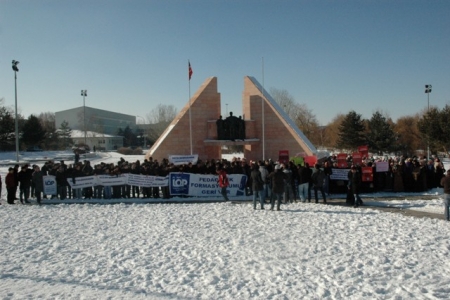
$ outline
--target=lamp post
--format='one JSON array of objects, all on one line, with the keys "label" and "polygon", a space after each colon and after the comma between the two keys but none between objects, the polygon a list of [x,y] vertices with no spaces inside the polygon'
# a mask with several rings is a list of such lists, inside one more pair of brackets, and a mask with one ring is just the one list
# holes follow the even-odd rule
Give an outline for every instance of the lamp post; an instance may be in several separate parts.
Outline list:
[{"label": "lamp post", "polygon": [[226,116],[228,116],[228,104],[226,104]]},{"label": "lamp post", "polygon": [[86,130],[86,121],[85,104],[85,98],[87,95],[87,90],[81,90],[81,96],[83,96],[83,108],[84,112],[83,113],[83,117],[84,137],[84,141],[85,147],[87,146],[87,142],[86,135],[87,137]]},{"label": "lamp post", "polygon": [[[428,84],[429,85],[425,85],[425,92],[427,95],[427,99],[428,105],[427,112],[429,113],[430,106],[429,103],[429,94],[431,93],[432,89],[432,85]],[[430,159],[430,155],[429,142],[429,138],[428,136],[427,147],[427,159]]]},{"label": "lamp post", "polygon": [[12,68],[14,72],[15,82],[15,136],[16,156],[16,162],[19,162],[19,142],[18,123],[17,104],[17,75],[16,75],[19,70],[17,66],[19,63],[19,61],[13,60],[12,61]]}]

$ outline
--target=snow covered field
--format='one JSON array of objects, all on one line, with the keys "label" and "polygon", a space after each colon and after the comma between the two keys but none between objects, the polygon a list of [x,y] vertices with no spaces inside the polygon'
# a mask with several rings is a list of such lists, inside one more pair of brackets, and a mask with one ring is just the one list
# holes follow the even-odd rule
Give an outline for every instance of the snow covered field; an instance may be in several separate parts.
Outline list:
[{"label": "snow covered field", "polygon": [[[104,205],[100,204],[68,205],[0,205],[0,236],[0,299],[273,299],[450,299],[450,223],[437,219],[407,217],[400,214],[330,205],[297,203],[283,206],[283,212],[254,210],[250,203],[164,204],[141,204],[136,199],[135,204]],[[442,213],[441,191],[437,191],[436,200],[406,200],[378,201],[376,195],[364,195],[364,199],[372,205],[391,205]],[[113,152],[91,158],[92,162],[116,162],[120,156]],[[7,169],[5,161],[16,158],[13,153],[0,158],[0,171],[3,180]],[[49,159],[54,153],[34,153],[20,160],[44,155]],[[124,157],[130,162],[144,157]]]}]

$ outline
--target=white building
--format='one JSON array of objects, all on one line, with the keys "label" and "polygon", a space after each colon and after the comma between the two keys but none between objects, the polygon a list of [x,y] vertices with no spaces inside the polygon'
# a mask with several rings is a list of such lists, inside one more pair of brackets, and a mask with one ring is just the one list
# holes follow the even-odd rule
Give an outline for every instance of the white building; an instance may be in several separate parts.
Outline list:
[{"label": "white building", "polygon": [[103,133],[109,135],[113,135],[117,134],[119,128],[124,130],[127,126],[134,131],[136,127],[136,116],[113,112],[94,108],[85,106],[81,106],[76,108],[55,112],[55,127],[58,129],[64,121],[68,122],[68,126],[73,130],[90,131],[98,133]]}]

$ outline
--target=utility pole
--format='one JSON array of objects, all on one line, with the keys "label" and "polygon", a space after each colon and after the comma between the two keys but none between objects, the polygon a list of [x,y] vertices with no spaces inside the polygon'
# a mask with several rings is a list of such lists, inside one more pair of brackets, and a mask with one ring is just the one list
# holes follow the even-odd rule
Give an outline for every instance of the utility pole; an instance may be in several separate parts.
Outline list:
[{"label": "utility pole", "polygon": [[19,162],[19,141],[18,122],[17,103],[17,75],[16,75],[19,70],[17,66],[19,63],[19,61],[13,60],[12,61],[12,68],[14,72],[15,78],[15,137],[16,157],[16,162]]},{"label": "utility pole", "polygon": [[[425,85],[425,92],[427,95],[428,101],[427,99],[428,103],[427,113],[429,114],[430,107],[429,100],[429,94],[431,93],[432,89],[432,85],[428,84],[429,85]],[[427,144],[427,158],[429,161],[430,157],[429,140],[429,135],[428,137]]]},{"label": "utility pole", "polygon": [[83,120],[84,126],[83,124],[84,130],[84,140],[85,148],[87,145],[87,140],[86,135],[87,137],[86,124],[86,117],[85,102],[85,98],[87,95],[87,90],[81,90],[81,96],[83,96],[83,111],[84,109],[83,116]]}]

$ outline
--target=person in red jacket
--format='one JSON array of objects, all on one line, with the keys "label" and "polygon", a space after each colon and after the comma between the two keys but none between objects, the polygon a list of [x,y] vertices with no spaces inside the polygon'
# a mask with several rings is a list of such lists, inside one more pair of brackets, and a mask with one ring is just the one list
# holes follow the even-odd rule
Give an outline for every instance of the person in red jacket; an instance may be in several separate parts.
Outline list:
[{"label": "person in red jacket", "polygon": [[216,167],[216,171],[219,176],[218,181],[219,186],[221,189],[221,193],[225,200],[225,201],[229,201],[228,197],[227,196],[227,187],[229,186],[229,182],[228,177],[226,172],[223,168],[221,164]]},{"label": "person in red jacket", "polygon": [[8,171],[8,173],[5,178],[5,183],[7,191],[7,203],[10,204],[14,204],[14,202],[16,194],[16,186],[17,188],[16,181],[14,172],[14,168],[9,168]]}]

